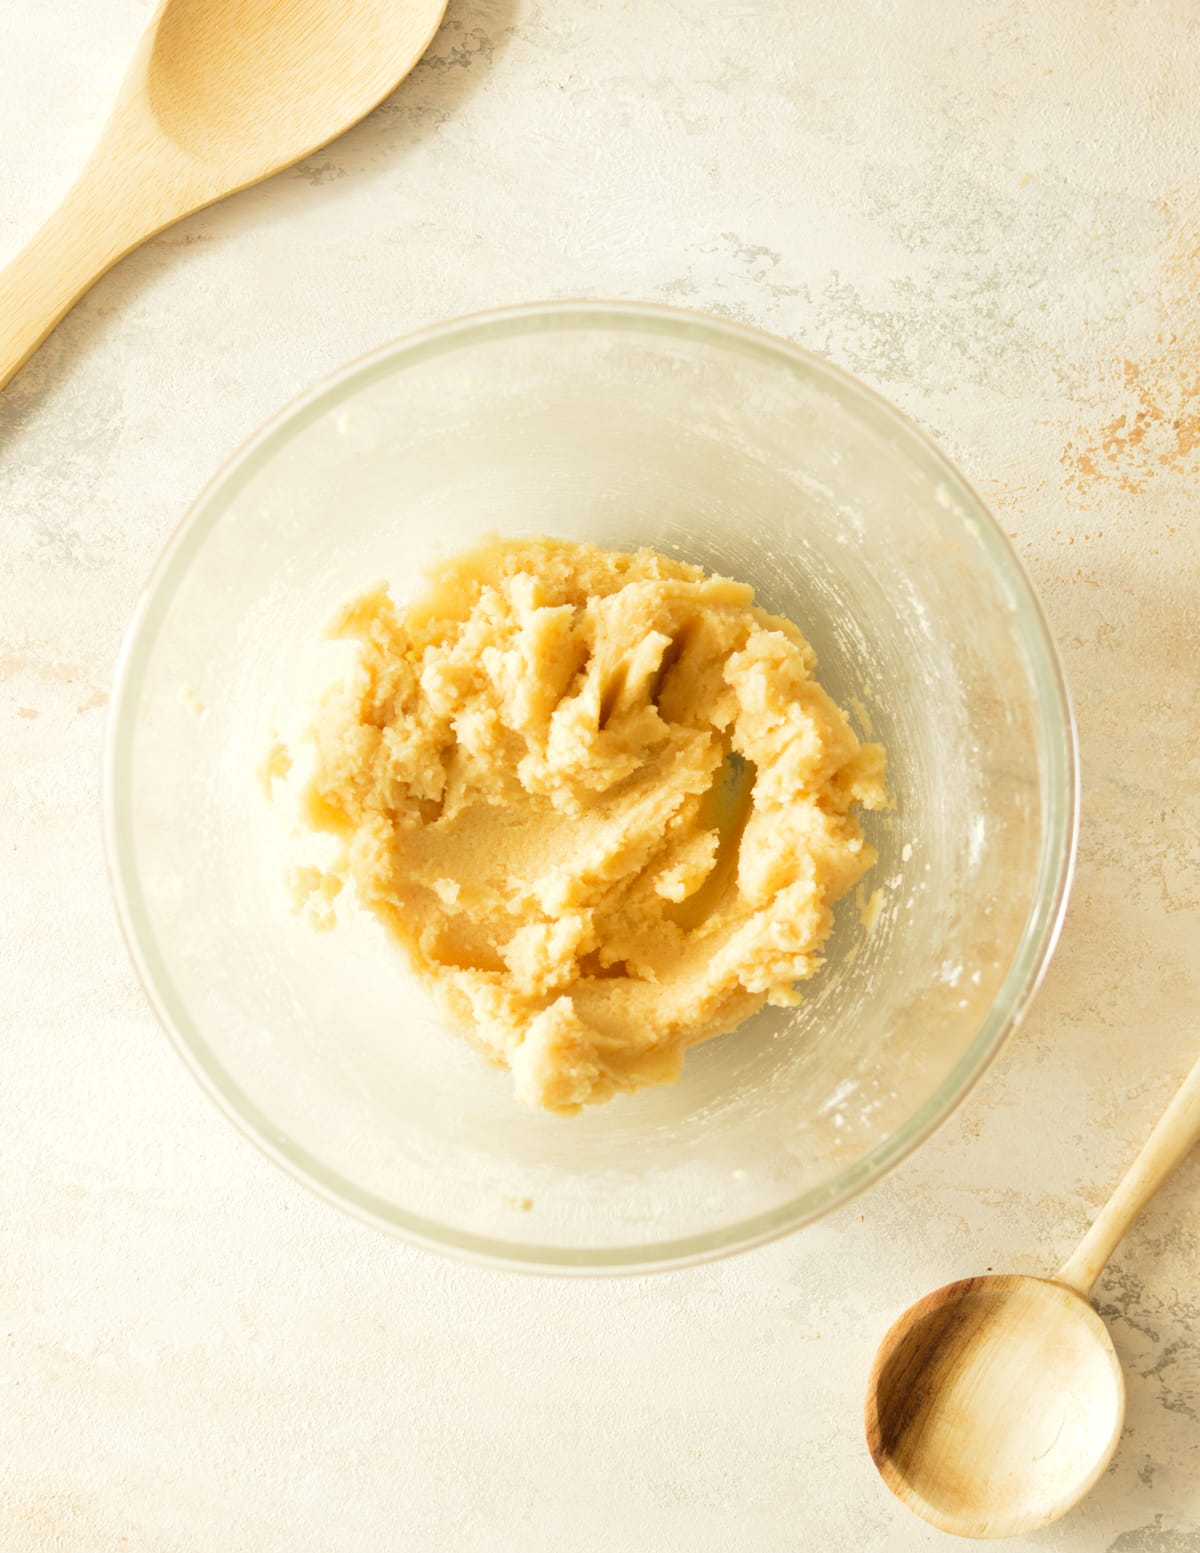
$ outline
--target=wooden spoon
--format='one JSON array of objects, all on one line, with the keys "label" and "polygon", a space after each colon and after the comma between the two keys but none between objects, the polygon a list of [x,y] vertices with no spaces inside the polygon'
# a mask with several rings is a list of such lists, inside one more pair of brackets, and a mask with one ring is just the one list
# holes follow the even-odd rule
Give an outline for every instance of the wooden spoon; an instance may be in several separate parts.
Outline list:
[{"label": "wooden spoon", "polygon": [[1019,1275],[996,1275],[953,1282],[917,1302],[892,1326],[877,1353],[868,1388],[865,1428],[872,1457],[887,1486],[918,1515],[941,1530],[976,1539],[1012,1536],[1048,1525],[1074,1506],[1097,1482],[1114,1453],[1123,1426],[1125,1395],[1121,1369],[1106,1327],[1086,1298],[1132,1221],[1200,1138],[1200,1066],[1197,1062],[1128,1172],[1079,1247],[1053,1280]]},{"label": "wooden spoon", "polygon": [[163,0],[141,40],[95,151],[58,209],[0,277],[0,389],[11,378],[87,288],[130,250],[184,216],[295,163],[349,128],[385,98],[423,55],[440,22],[448,0]]}]

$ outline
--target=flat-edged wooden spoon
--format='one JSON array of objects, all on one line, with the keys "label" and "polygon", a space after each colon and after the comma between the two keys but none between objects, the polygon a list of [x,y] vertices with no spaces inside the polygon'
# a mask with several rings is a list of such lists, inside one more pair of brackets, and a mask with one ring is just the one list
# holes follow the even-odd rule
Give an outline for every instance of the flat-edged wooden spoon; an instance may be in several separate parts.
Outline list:
[{"label": "flat-edged wooden spoon", "polygon": [[163,0],[136,51],[98,145],[60,207],[0,277],[0,389],[10,379],[86,289],[129,251],[176,220],[295,163],[348,129],[385,98],[421,58],[439,25],[448,0]]},{"label": "flat-edged wooden spoon", "polygon": [[887,1486],[919,1516],[944,1531],[975,1538],[997,1538],[1031,1532],[1061,1517],[1091,1490],[1109,1463],[1121,1434],[1125,1402],[1124,1378],[1106,1327],[1086,1297],[1138,1213],[1200,1138],[1200,1065],[1197,1061],[1130,1169],[1078,1248],[1052,1280],[1020,1275],[994,1275],[953,1282],[914,1304],[891,1328],[877,1353],[868,1388],[865,1428],[872,1457]]}]

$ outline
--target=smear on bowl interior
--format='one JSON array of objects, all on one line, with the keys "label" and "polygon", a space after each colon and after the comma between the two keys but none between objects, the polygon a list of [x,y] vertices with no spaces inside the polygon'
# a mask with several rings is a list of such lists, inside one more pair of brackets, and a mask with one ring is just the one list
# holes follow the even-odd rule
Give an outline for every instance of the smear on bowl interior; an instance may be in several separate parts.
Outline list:
[{"label": "smear on bowl interior", "polygon": [[814,678],[815,655],[796,625],[756,607],[752,588],[642,548],[634,554],[540,538],[493,542],[438,568],[425,595],[404,609],[378,584],[342,606],[327,630],[354,644],[353,668],[319,698],[301,748],[271,755],[273,776],[296,770],[302,824],[338,839],[332,865],[292,871],[297,902],[317,925],[333,925],[344,886],[386,926],[453,1026],[511,1074],[521,1101],[561,1113],[678,1077],[688,1047],[732,1030],[765,1004],[795,1004],[799,985],[818,971],[835,904],[876,861],[855,812],[886,805],[884,750],[858,740],[847,719]]}]

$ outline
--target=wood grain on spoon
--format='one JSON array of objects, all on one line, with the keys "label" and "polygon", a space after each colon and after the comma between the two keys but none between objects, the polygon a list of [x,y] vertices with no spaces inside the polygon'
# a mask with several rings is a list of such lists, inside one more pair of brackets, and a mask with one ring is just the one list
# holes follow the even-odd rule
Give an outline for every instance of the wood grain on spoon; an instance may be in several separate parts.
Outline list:
[{"label": "wood grain on spoon", "polygon": [[1115,1450],[1124,1415],[1124,1384],[1119,1362],[1102,1320],[1078,1293],[1051,1280],[1004,1275],[963,1280],[939,1289],[906,1312],[883,1340],[869,1388],[867,1434],[870,1451],[887,1485],[925,1520],[945,1531],[976,1537],[1009,1536],[1032,1531],[1058,1518],[1095,1484]]},{"label": "wood grain on spoon", "polygon": [[99,143],[64,202],[0,277],[0,388],[5,385],[87,288],[130,250],[186,215],[301,160],[357,122],[385,98],[421,58],[439,25],[448,0],[163,0],[137,48]]},{"label": "wood grain on spoon", "polygon": [[921,1299],[897,1320],[879,1348],[868,1385],[865,1432],[873,1459],[887,1486],[922,1518],[945,1531],[973,1538],[1012,1536],[1050,1524],[1077,1503],[1098,1481],[1116,1449],[1124,1419],[1124,1381],[1106,1326],[1086,1299],[1100,1272],[1141,1209],[1200,1139],[1200,1066],[1197,1062],[1076,1252],[1053,1279],[999,1274],[952,1283]]}]

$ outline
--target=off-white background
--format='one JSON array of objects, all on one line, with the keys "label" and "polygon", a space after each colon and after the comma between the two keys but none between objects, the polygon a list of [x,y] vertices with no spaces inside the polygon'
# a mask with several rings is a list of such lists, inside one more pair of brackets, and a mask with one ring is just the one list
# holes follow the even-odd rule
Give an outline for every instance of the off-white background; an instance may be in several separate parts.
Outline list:
[{"label": "off-white background", "polygon": [[[1200,9],[1183,0],[456,0],[425,64],[369,121],[301,167],[167,232],[100,284],[0,400],[0,1542],[6,1553],[442,1553],[793,1553],[877,1553],[952,1546],[894,1505],[875,1477],[860,1434],[861,1394],[871,1352],[894,1314],[925,1289],[984,1267],[1050,1271],[1067,1252],[1200,1046],[1200,747],[1195,726],[1200,659]],[[201,483],[257,424],[319,374],[409,328],[496,303],[585,295],[657,299],[715,311],[778,330],[861,374],[927,426],[990,498],[1037,583],[1061,640],[1081,719],[1085,790],[1081,866],[1062,944],[1034,1012],[958,1117],[883,1187],[813,1231],[737,1260],[647,1281],[548,1282],[474,1271],[395,1245],[312,1199],[244,1143],[201,1095],[155,1025],[127,963],[107,899],[98,816],[99,753],[117,643],[151,560]],[[1192,1160],[1132,1234],[1097,1291],[1129,1375],[1128,1430],[1113,1468],[1080,1513],[1021,1547],[1080,1553],[1196,1553],[1200,1548],[1200,1160]],[[14,251],[52,206],[93,140],[151,0],[0,0],[0,255]]]}]

